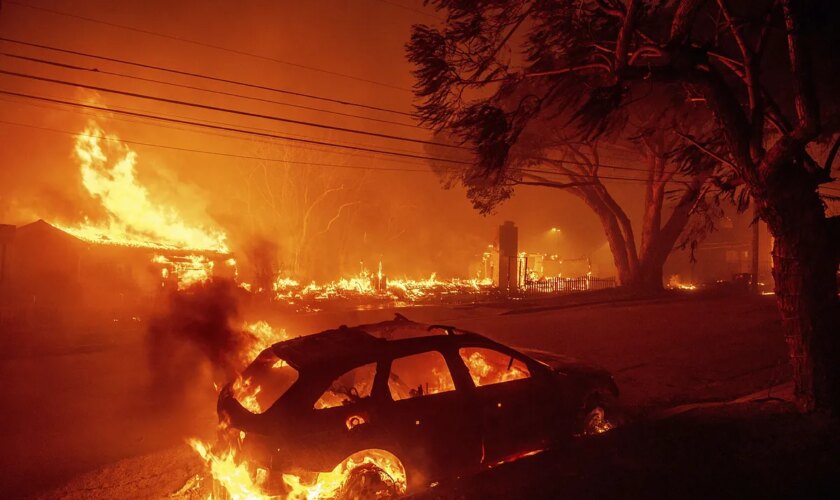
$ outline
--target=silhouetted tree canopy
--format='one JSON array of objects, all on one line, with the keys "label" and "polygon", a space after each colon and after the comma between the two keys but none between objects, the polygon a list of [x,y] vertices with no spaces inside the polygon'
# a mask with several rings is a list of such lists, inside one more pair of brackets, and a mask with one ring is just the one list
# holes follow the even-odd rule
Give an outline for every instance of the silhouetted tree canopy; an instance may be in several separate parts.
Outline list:
[{"label": "silhouetted tree canopy", "polygon": [[[832,165],[840,145],[840,95],[835,91],[840,71],[840,2],[833,0],[434,0],[427,2],[448,16],[442,27],[416,26],[407,47],[409,59],[416,65],[417,114],[422,121],[468,146],[476,158],[462,182],[480,188],[480,182],[495,184],[519,175],[517,147],[530,135],[528,128],[551,122],[566,140],[589,141],[627,132],[627,123],[643,117],[646,104],[673,101],[675,116],[687,111],[692,130],[680,129],[686,122],[654,120],[654,127],[669,128],[684,144],[669,154],[691,168],[705,168],[697,161],[706,156],[729,171],[716,173],[718,188],[734,193],[742,205],[750,196],[774,237],[774,275],[777,299],[787,328],[798,401],[803,409],[830,408],[840,415],[840,311],[836,275],[840,258],[840,217],[827,217],[818,187],[831,181]],[[483,211],[510,194],[497,187],[489,198],[473,200]]]}]

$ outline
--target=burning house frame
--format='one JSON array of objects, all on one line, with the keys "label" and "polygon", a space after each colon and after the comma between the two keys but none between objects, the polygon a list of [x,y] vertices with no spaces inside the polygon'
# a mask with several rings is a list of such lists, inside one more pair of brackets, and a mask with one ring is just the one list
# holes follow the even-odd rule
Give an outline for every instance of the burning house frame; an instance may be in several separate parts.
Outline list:
[{"label": "burning house frame", "polygon": [[144,304],[164,291],[181,287],[216,276],[233,278],[235,271],[235,262],[230,254],[208,251],[197,251],[136,245],[132,246],[86,241],[42,220],[15,228],[9,243],[4,245],[5,255],[4,276],[2,282],[4,301],[3,316],[7,322],[29,322],[46,317],[64,317],[63,312],[70,308],[81,308],[94,314],[116,317],[134,314],[139,310],[146,310]]}]

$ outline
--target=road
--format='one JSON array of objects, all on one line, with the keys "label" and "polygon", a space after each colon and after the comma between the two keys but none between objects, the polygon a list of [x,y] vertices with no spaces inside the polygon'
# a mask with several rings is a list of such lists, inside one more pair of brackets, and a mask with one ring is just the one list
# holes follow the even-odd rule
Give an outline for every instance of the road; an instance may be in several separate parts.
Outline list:
[{"label": "road", "polygon": [[[0,463],[4,471],[0,487],[10,498],[45,493],[84,498],[113,497],[163,497],[176,491],[200,468],[183,442],[189,436],[212,437],[214,426],[214,391],[208,371],[190,370],[187,388],[175,398],[158,396],[147,360],[144,338],[143,322],[87,336],[87,343],[68,342],[50,349],[10,352],[0,361],[4,406],[0,426],[4,449]],[[598,364],[612,371],[622,392],[621,400],[631,418],[684,403],[727,400],[780,384],[789,379],[785,345],[773,298],[679,294],[655,299],[577,305],[562,301],[481,306],[401,308],[401,313],[416,321],[452,324],[485,334],[506,344],[558,352]],[[367,323],[394,317],[392,309],[269,317],[269,321],[297,335],[345,324]]]}]

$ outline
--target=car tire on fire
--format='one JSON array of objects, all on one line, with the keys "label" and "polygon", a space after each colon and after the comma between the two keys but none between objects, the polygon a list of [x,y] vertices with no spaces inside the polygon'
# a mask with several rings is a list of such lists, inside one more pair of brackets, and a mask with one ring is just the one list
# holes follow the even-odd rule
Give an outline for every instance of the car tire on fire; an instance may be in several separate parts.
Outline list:
[{"label": "car tire on fire", "polygon": [[389,499],[398,498],[402,493],[392,477],[386,471],[374,464],[364,463],[356,467],[350,471],[335,500]]},{"label": "car tire on fire", "polygon": [[594,389],[584,398],[584,402],[577,426],[579,436],[589,436],[603,433],[611,429],[615,426],[616,412],[615,403],[616,397],[607,389]]}]

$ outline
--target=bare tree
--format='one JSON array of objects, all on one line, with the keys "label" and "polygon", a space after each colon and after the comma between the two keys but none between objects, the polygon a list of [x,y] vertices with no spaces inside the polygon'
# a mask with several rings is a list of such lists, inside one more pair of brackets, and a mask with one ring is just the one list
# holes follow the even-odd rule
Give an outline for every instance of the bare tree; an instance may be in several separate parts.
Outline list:
[{"label": "bare tree", "polygon": [[[362,203],[367,176],[358,172],[307,164],[312,159],[298,151],[271,145],[258,148],[260,155],[267,158],[250,169],[245,185],[249,193],[245,198],[251,233],[260,236],[254,240],[260,242],[260,251],[275,253],[272,260],[276,262],[272,274],[284,273],[290,276],[308,279],[319,276],[324,260],[329,260],[331,248],[342,243],[338,239],[348,236],[345,232],[338,231],[338,226]],[[262,261],[262,268],[271,267]],[[266,261],[265,255],[256,260]]]}]

